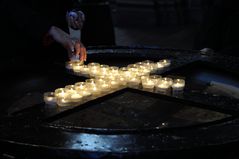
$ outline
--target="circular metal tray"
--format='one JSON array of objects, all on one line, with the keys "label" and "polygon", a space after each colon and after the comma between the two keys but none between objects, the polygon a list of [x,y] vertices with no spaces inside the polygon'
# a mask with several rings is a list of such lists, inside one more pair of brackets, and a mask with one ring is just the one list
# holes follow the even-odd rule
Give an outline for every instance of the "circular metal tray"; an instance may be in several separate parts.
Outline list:
[{"label": "circular metal tray", "polygon": [[103,64],[114,65],[122,67],[128,64],[146,60],[156,61],[167,58],[172,60],[172,66],[161,74],[167,76],[182,76],[186,77],[187,86],[184,93],[180,96],[175,96],[158,94],[127,88],[76,107],[59,108],[45,105],[42,99],[42,94],[47,91],[51,91],[59,87],[85,80],[85,78],[72,75],[65,71],[64,63],[55,63],[46,67],[47,69],[30,70],[18,72],[17,70],[7,72],[9,76],[14,75],[16,80],[10,80],[6,81],[3,106],[5,113],[2,113],[0,124],[0,137],[1,145],[4,146],[2,152],[17,155],[24,155],[36,158],[40,152],[45,158],[58,157],[78,158],[79,156],[92,158],[111,157],[120,157],[135,156],[139,157],[152,156],[157,158],[160,155],[168,156],[178,154],[173,152],[183,153],[189,154],[196,151],[201,155],[202,150],[223,145],[226,145],[238,142],[239,136],[239,121],[238,117],[239,107],[239,100],[229,97],[207,92],[206,89],[210,81],[220,79],[227,83],[238,86],[239,82],[238,73],[238,59],[214,54],[201,54],[199,51],[142,47],[93,47],[88,49],[88,62],[98,62]]}]

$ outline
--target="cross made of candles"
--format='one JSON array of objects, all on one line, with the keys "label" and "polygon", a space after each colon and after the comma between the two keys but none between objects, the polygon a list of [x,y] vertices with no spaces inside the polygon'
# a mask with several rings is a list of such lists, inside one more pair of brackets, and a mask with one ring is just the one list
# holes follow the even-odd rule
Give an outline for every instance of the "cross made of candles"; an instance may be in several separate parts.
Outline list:
[{"label": "cross made of candles", "polygon": [[157,62],[150,61],[148,60],[128,65],[127,67],[123,67],[119,68],[114,66],[102,65],[98,63],[89,63],[88,65],[84,65],[79,61],[71,61],[66,63],[66,68],[75,73],[76,75],[90,78],[83,82],[79,82],[72,85],[68,85],[63,88],[59,88],[52,92],[48,92],[44,93],[44,99],[45,103],[52,105],[57,105],[61,107],[70,106],[77,106],[92,100],[106,95],[128,87],[152,92],[166,94],[174,92],[182,92],[185,86],[185,80],[180,78],[173,79],[168,77],[163,77],[155,74],[159,74],[163,70],[167,68],[171,65],[171,61],[167,59],[164,59]]}]

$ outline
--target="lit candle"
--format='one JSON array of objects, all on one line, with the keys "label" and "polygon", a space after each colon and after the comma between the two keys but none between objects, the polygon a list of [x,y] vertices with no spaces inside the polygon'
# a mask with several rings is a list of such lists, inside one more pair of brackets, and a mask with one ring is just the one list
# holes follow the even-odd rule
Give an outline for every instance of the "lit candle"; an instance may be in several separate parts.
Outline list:
[{"label": "lit candle", "polygon": [[61,107],[70,106],[72,106],[72,102],[70,102],[69,98],[57,98],[56,102],[57,100],[57,105]]},{"label": "lit candle", "polygon": [[86,86],[85,82],[79,82],[75,83],[74,87],[75,85],[75,90],[78,92],[83,90],[87,87]]},{"label": "lit candle", "polygon": [[44,93],[44,100],[46,104],[52,105],[56,105],[56,98],[54,92],[48,92]]},{"label": "lit candle", "polygon": [[109,66],[107,65],[100,65],[100,71],[101,75],[108,75],[109,70]]},{"label": "lit candle", "polygon": [[142,82],[143,89],[152,90],[154,89],[154,81],[153,80],[149,78],[150,79],[147,79],[143,81]]},{"label": "lit candle", "polygon": [[98,63],[89,63],[88,66],[89,69],[99,69],[100,68],[100,64]]},{"label": "lit candle", "polygon": [[82,95],[78,93],[73,93],[75,94],[71,94],[69,97],[70,102],[79,103],[82,101],[83,97]]},{"label": "lit candle", "polygon": [[98,89],[100,88],[96,85],[92,86],[89,88],[89,89],[92,94],[93,97],[99,97],[101,94],[101,89]]},{"label": "lit candle", "polygon": [[172,87],[173,91],[182,91],[184,89],[185,85],[185,80],[183,79],[175,79],[173,82]]},{"label": "lit candle", "polygon": [[153,80],[155,85],[161,80],[161,76],[157,75],[151,75],[153,76],[149,76],[151,77],[149,78]]},{"label": "lit candle", "polygon": [[69,85],[65,86],[65,92],[68,94],[72,94],[76,93],[75,86],[76,85]]},{"label": "lit candle", "polygon": [[118,67],[113,66],[109,68],[109,71],[113,74],[115,75],[116,73],[118,76],[119,72],[119,67]]},{"label": "lit candle", "polygon": [[92,93],[91,93],[89,88],[86,88],[86,89],[79,92],[78,93],[83,97],[82,101],[87,101],[91,99]]},{"label": "lit candle", "polygon": [[163,69],[164,67],[164,66],[163,62],[157,62],[156,65],[157,69]]},{"label": "lit candle", "polygon": [[141,77],[141,81],[143,82],[149,79],[150,78],[149,75],[144,75],[142,76]]},{"label": "lit candle", "polygon": [[73,65],[72,68],[73,66],[73,71],[79,73],[77,72],[81,72],[81,68],[83,67],[83,63],[81,62],[76,62],[71,65]]},{"label": "lit candle", "polygon": [[86,83],[86,87],[91,87],[96,85],[96,83],[95,79],[87,79],[85,83]]},{"label": "lit candle", "polygon": [[142,62],[144,64],[142,65],[149,66],[151,65],[154,64],[154,62],[149,60],[146,60]]},{"label": "lit candle", "polygon": [[103,84],[99,86],[102,92],[104,93],[108,93],[110,90],[110,85],[107,83],[101,83]]},{"label": "lit candle", "polygon": [[173,79],[168,77],[165,77],[161,79],[162,82],[166,84],[169,84],[171,87],[173,83]]},{"label": "lit candle", "polygon": [[136,76],[132,78],[128,81],[128,86],[134,88],[138,88],[141,82],[141,80],[139,76]]},{"label": "lit candle", "polygon": [[165,67],[167,67],[171,65],[171,61],[167,59],[162,59],[164,60],[160,60],[159,63],[160,63]]},{"label": "lit candle", "polygon": [[127,83],[126,79],[122,76],[118,77],[119,82],[120,80],[120,85],[123,86],[125,86]]},{"label": "lit candle", "polygon": [[70,61],[66,62],[66,68],[69,69],[73,69],[73,66],[77,64],[78,65],[83,65],[83,61],[78,60],[76,61]]},{"label": "lit candle", "polygon": [[171,87],[169,83],[164,83],[166,82],[159,81],[155,86],[155,91],[158,93],[168,94],[170,91],[170,90]]},{"label": "lit candle", "polygon": [[83,65],[83,68],[82,66],[81,71],[82,75],[89,75],[89,69],[87,65]]},{"label": "lit candle", "polygon": [[119,87],[119,82],[114,79],[110,80],[109,79],[110,88],[115,89]]},{"label": "lit candle", "polygon": [[54,93],[55,95],[55,97],[60,98],[65,98],[67,95],[67,93],[66,93],[64,88],[59,88],[57,89],[56,89]]},{"label": "lit candle", "polygon": [[99,76],[100,74],[100,69],[96,68],[93,69],[93,68],[89,70],[90,76],[95,77],[95,76]]}]

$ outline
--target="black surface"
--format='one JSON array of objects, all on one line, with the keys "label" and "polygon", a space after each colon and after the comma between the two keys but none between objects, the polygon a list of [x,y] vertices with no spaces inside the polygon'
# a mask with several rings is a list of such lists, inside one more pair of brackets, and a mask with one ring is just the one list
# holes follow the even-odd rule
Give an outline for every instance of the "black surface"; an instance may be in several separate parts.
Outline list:
[{"label": "black surface", "polygon": [[196,51],[185,50],[150,48],[129,48],[125,47],[109,48],[98,47],[89,49],[89,62],[92,61],[120,66],[148,59],[155,61],[164,58],[172,59],[172,66],[163,73],[167,75],[175,75],[186,76],[187,85],[184,94],[177,96],[155,94],[138,90],[126,89],[95,100],[78,107],[67,107],[63,109],[46,105],[42,102],[42,93],[80,81],[85,79],[71,75],[64,70],[64,64],[48,66],[45,68],[32,71],[27,70],[9,70],[3,74],[16,77],[6,81],[3,87],[4,93],[1,98],[5,100],[2,104],[2,112],[0,123],[0,142],[3,147],[2,152],[7,154],[18,155],[31,158],[39,158],[38,154],[41,153],[41,158],[77,158],[81,157],[94,158],[108,157],[112,158],[133,157],[143,158],[148,157],[167,157],[180,155],[186,158],[193,154],[197,156],[210,156],[214,152],[218,153],[218,158],[226,157],[225,152],[236,152],[235,148],[239,139],[239,124],[238,114],[239,103],[237,99],[208,93],[204,91],[210,80],[221,80],[238,85],[238,59],[214,54],[203,55]]}]

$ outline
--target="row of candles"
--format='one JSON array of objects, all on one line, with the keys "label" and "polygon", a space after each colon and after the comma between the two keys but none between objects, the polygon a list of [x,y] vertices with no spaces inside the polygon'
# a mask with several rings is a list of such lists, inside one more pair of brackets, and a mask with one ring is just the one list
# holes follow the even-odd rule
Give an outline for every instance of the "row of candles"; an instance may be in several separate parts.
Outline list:
[{"label": "row of candles", "polygon": [[44,99],[46,103],[61,106],[70,106],[79,105],[88,101],[105,95],[124,88],[129,87],[151,91],[154,91],[158,93],[166,93],[171,91],[175,91],[180,92],[184,90],[185,84],[185,80],[180,78],[174,79],[167,77],[162,77],[158,75],[150,75],[150,73],[166,67],[170,66],[170,60],[162,60],[156,63],[147,60],[147,61],[140,62],[133,64],[120,68],[115,66],[111,67],[107,65],[101,65],[98,63],[90,63],[87,65],[82,65],[81,63],[75,62],[68,63],[67,68],[69,69],[73,69],[73,71],[81,74],[82,75],[94,77],[95,78],[88,79],[84,82],[79,82],[73,85],[69,85],[64,88],[60,88],[55,90],[55,92],[48,92],[44,94]]},{"label": "row of candles", "polygon": [[170,66],[171,65],[171,61],[166,59],[162,60],[161,60],[155,63],[152,61],[148,60],[141,62],[140,62],[133,64],[128,65],[127,67],[123,67],[121,68],[113,66],[111,67],[107,65],[102,65],[98,63],[89,63],[88,65],[84,65],[79,61],[71,61],[66,63],[66,68],[67,68],[80,75],[85,76],[95,77],[100,76],[107,76],[111,74],[113,74],[117,76],[128,76],[128,78],[131,78],[131,76],[139,76],[146,75],[152,73],[156,73],[154,72],[160,71]]}]

